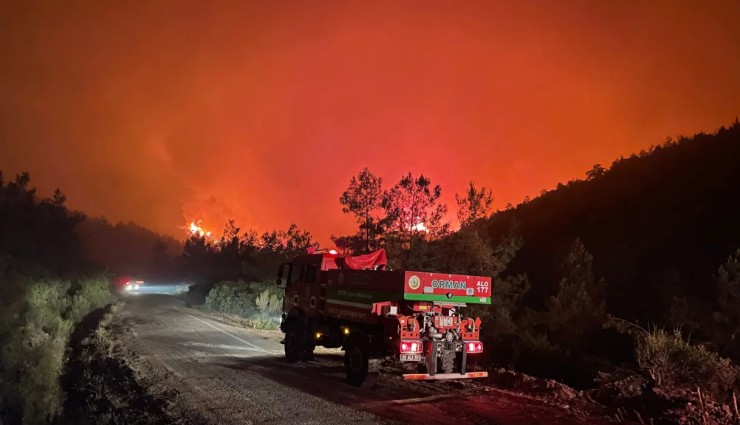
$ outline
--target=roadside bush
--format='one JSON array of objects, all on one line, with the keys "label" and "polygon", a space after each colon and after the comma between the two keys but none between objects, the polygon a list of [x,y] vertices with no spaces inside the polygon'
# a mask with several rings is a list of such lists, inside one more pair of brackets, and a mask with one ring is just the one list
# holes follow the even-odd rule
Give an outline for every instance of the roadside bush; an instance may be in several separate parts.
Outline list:
[{"label": "roadside bush", "polygon": [[265,289],[256,299],[256,305],[259,312],[262,316],[269,317],[273,317],[277,316],[281,313],[282,309],[282,305],[281,300],[277,295],[271,294],[269,290]]},{"label": "roadside bush", "polygon": [[238,282],[222,282],[214,286],[208,294],[203,305],[206,309],[239,316],[244,317],[248,317],[252,315],[256,312],[256,306],[254,302],[254,297],[245,285]]},{"label": "roadside bush", "polygon": [[111,293],[109,287],[108,279],[102,276],[98,276],[76,283],[77,289],[72,296],[67,316],[73,323],[78,323],[92,311],[110,303],[111,301]]},{"label": "roadside bush", "polygon": [[251,328],[262,330],[274,330],[278,328],[278,323],[275,319],[271,318],[264,318],[259,317],[252,319],[249,323]]},{"label": "roadside bush", "polygon": [[278,323],[277,319],[282,309],[282,299],[275,286],[264,282],[258,282],[246,283],[241,281],[235,282],[228,281],[216,284],[208,294],[203,305],[204,309],[237,316],[248,319],[251,327],[259,329],[276,329]]},{"label": "roadside bush", "polygon": [[0,423],[44,423],[53,420],[60,412],[64,395],[59,382],[59,377],[66,359],[66,353],[69,337],[76,323],[91,311],[110,302],[111,297],[106,279],[100,278],[79,280],[73,287],[72,282],[53,279],[35,280],[19,276],[0,279],[4,294],[13,294],[0,300],[0,371]]},{"label": "roadside bush", "polygon": [[723,400],[738,378],[738,371],[729,359],[722,358],[702,345],[692,345],[684,339],[679,329],[671,331],[656,328],[638,338],[635,351],[637,361],[640,368],[651,376],[657,386],[667,388],[676,387],[691,390],[700,387],[706,390],[718,400]]}]

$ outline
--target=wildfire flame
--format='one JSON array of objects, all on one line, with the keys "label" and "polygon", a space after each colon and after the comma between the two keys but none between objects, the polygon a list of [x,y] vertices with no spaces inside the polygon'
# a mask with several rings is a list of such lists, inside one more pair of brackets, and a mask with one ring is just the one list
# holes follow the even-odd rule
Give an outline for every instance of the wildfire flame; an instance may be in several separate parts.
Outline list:
[{"label": "wildfire flame", "polygon": [[425,232],[429,232],[429,229],[425,226],[423,222],[420,222],[415,225],[411,227],[411,231]]},{"label": "wildfire flame", "polygon": [[212,232],[208,231],[204,229],[200,226],[201,222],[201,220],[196,221],[191,221],[190,225],[189,226],[189,230],[191,235],[194,236],[209,238],[212,236]]}]

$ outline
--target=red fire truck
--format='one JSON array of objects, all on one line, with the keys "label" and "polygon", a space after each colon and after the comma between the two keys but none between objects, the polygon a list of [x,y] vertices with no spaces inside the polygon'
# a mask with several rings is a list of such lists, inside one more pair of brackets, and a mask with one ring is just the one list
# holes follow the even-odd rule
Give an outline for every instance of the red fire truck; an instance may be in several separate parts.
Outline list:
[{"label": "red fire truck", "polygon": [[384,249],[370,254],[358,256],[342,256],[333,251],[303,255],[280,267],[277,282],[285,291],[281,329],[285,334],[284,345],[286,360],[291,363],[312,357],[315,347],[343,348],[347,382],[359,386],[367,376],[369,359],[390,358],[415,368],[418,373],[404,373],[405,380],[477,378],[487,376],[487,372],[468,372],[466,368],[468,356],[480,354],[484,349],[480,339],[480,319],[465,316],[460,310],[470,304],[491,304],[491,277],[472,276],[386,269],[386,255]]}]

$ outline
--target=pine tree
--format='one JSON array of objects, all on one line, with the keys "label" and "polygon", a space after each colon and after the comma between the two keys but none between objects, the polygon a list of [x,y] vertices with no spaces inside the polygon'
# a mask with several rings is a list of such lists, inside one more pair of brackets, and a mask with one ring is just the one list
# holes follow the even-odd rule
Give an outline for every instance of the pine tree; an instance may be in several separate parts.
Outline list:
[{"label": "pine tree", "polygon": [[579,238],[572,243],[562,265],[564,276],[560,281],[557,294],[549,298],[547,302],[547,311],[543,318],[545,327],[548,331],[551,341],[556,342],[571,352],[576,351],[581,347],[584,337],[601,327],[605,319],[605,282],[601,279],[596,279],[592,269],[593,258]]},{"label": "pine tree", "polygon": [[740,356],[740,314],[740,248],[734,254],[729,256],[726,262],[719,267],[715,279],[717,290],[717,309],[713,315],[714,320],[719,326],[717,340],[721,354],[727,354],[736,359]]},{"label": "pine tree", "polygon": [[427,263],[429,259],[429,242],[448,234],[449,224],[441,222],[447,211],[447,206],[439,201],[441,194],[441,189],[439,185],[432,186],[431,180],[423,175],[416,178],[409,172],[392,188],[384,193],[382,205],[386,215],[382,222],[386,230],[384,237],[385,247],[389,254],[390,266],[420,270],[428,268]]},{"label": "pine tree", "polygon": [[[382,231],[381,220],[377,217],[377,213],[380,209],[383,195],[382,184],[382,178],[375,176],[366,166],[357,176],[353,176],[347,189],[339,198],[344,213],[350,213],[354,215],[359,225],[359,229],[356,239],[362,243],[365,252],[369,252],[379,248]],[[357,243],[347,243],[345,248],[356,248]],[[343,237],[342,242],[349,242],[349,237]]]},{"label": "pine tree", "polygon": [[491,190],[484,187],[477,189],[471,180],[468,189],[464,195],[454,194],[458,208],[457,217],[460,222],[461,227],[467,226],[479,220],[487,218],[490,212],[491,206],[493,202],[493,196]]},{"label": "pine tree", "polygon": [[383,194],[382,206],[386,213],[385,221],[388,225],[389,230],[408,236],[414,235],[427,239],[434,239],[448,233],[449,224],[441,222],[447,211],[447,206],[439,201],[442,189],[440,185],[431,186],[431,180],[423,175],[415,179],[410,172],[391,189]]}]

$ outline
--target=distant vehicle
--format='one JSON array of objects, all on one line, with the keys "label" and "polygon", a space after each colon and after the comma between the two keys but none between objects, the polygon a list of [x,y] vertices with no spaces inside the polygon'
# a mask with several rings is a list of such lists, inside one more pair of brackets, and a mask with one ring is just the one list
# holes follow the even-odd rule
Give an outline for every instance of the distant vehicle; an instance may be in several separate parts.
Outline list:
[{"label": "distant vehicle", "polygon": [[401,363],[415,365],[419,373],[403,374],[405,380],[456,379],[486,377],[488,372],[466,372],[468,356],[482,354],[483,346],[480,340],[481,319],[464,316],[460,310],[470,304],[491,304],[491,277],[483,277],[385,269],[386,257],[384,250],[361,256],[340,256],[334,250],[324,253],[302,255],[280,266],[277,282],[285,291],[281,329],[285,334],[284,347],[287,362],[293,362],[311,356],[316,346],[345,349],[344,359],[347,382],[359,386],[367,376],[370,358],[389,358]]},{"label": "distant vehicle", "polygon": [[118,279],[118,290],[125,292],[135,292],[139,290],[144,284],[144,280],[137,279],[130,277],[123,277]]},{"label": "distant vehicle", "polygon": [[123,290],[127,292],[133,292],[137,291],[144,285],[144,281],[142,280],[126,280],[123,287]]}]

